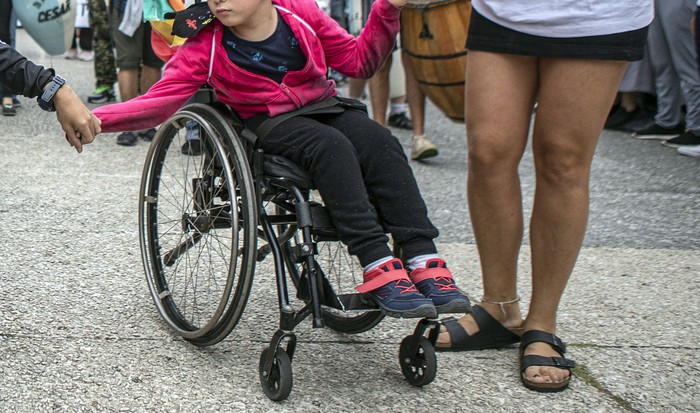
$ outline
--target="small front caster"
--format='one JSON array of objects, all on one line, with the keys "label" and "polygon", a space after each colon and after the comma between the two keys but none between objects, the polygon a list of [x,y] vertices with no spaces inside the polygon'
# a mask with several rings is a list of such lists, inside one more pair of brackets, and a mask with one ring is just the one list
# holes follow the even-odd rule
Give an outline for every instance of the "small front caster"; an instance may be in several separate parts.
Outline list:
[{"label": "small front caster", "polygon": [[429,384],[434,380],[437,370],[437,359],[433,345],[424,336],[409,335],[402,340],[399,351],[399,360],[402,372],[409,384],[419,387]]},{"label": "small front caster", "polygon": [[269,372],[266,367],[266,363],[269,353],[273,350],[269,347],[263,350],[260,358],[259,369],[259,373],[262,390],[268,398],[274,401],[278,401],[285,400],[291,392],[293,383],[293,376],[291,360],[288,354],[283,348],[277,347],[275,353]]}]

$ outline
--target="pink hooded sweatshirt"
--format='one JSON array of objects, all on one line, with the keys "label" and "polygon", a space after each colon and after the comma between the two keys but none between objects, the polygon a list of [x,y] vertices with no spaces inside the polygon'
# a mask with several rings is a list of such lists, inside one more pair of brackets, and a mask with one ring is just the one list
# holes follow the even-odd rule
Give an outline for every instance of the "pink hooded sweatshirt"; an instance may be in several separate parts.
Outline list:
[{"label": "pink hooded sweatshirt", "polygon": [[222,44],[223,30],[229,30],[216,19],[197,34],[185,42],[167,64],[162,77],[145,95],[120,103],[97,107],[93,112],[102,122],[102,132],[145,130],[161,124],[183,106],[194,93],[207,83],[213,88],[216,96],[220,101],[230,106],[244,119],[261,114],[276,116],[336,95],[335,82],[326,77],[328,66],[352,78],[369,78],[379,69],[392,50],[399,30],[400,10],[387,0],[375,0],[364,31],[356,38],[349,34],[317,6],[315,0],[272,0],[274,4],[297,38],[307,61],[303,70],[286,73],[281,83],[247,71],[231,62]]}]

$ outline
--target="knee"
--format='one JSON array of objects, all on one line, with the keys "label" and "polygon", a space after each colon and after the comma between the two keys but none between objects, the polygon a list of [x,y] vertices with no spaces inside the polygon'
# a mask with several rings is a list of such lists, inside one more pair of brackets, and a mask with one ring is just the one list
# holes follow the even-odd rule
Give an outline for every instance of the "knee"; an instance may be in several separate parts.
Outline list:
[{"label": "knee", "polygon": [[357,159],[357,155],[351,143],[343,136],[339,134],[330,134],[319,139],[312,151],[310,158],[313,164],[317,164],[320,162],[330,162],[338,165],[342,165]]},{"label": "knee", "polygon": [[536,153],[535,160],[536,175],[539,186],[543,184],[551,188],[560,188],[566,190],[587,187],[589,176],[590,162],[575,151],[571,150],[543,150]]},{"label": "knee", "polygon": [[485,178],[494,177],[503,171],[510,173],[517,170],[518,165],[521,154],[512,147],[505,145],[498,145],[491,142],[477,141],[473,141],[469,143],[468,156],[468,167],[470,174]]}]

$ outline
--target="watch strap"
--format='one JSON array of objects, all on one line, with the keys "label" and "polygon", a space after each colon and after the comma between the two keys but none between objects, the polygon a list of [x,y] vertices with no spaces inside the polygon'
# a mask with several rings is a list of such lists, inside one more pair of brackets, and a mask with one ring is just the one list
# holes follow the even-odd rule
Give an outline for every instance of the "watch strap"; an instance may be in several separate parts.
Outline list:
[{"label": "watch strap", "polygon": [[66,83],[65,79],[57,75],[53,77],[48,86],[37,100],[39,105],[43,110],[50,111],[55,111],[55,108],[53,100],[58,90]]}]

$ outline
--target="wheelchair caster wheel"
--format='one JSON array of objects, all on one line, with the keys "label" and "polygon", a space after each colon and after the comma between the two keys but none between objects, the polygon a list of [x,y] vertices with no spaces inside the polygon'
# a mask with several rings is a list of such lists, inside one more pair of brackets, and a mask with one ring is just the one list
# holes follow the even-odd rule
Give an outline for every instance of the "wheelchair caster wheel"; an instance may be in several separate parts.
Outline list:
[{"label": "wheelchair caster wheel", "polygon": [[262,351],[259,366],[259,373],[262,390],[268,398],[274,401],[278,401],[285,400],[291,392],[293,381],[293,376],[291,360],[287,353],[284,349],[277,347],[271,370],[269,374],[266,372],[264,367],[268,352],[272,350],[268,347]]},{"label": "wheelchair caster wheel", "polygon": [[434,380],[437,370],[437,360],[433,345],[424,337],[420,337],[416,347],[416,338],[413,334],[404,338],[401,343],[399,351],[399,360],[402,372],[409,384],[419,387],[429,384]]}]

